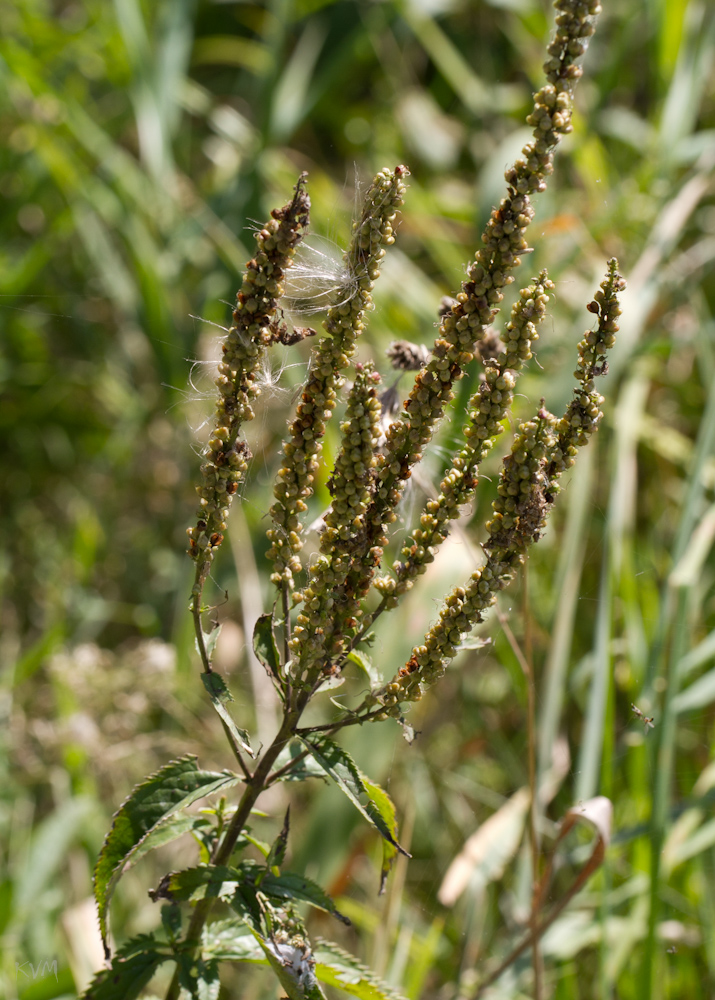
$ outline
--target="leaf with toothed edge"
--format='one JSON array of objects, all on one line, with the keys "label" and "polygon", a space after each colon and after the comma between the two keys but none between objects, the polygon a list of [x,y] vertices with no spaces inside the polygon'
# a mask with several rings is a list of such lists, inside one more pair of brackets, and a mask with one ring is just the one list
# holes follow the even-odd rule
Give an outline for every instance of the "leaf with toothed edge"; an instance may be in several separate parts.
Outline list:
[{"label": "leaf with toothed edge", "polygon": [[284,901],[291,900],[303,901],[334,916],[347,926],[351,926],[351,921],[337,909],[331,897],[316,883],[304,876],[289,872],[285,872],[280,875],[267,874],[261,883],[260,890],[272,899]]},{"label": "leaf with toothed edge", "polygon": [[[293,761],[297,761],[292,768],[278,779],[282,781],[302,781],[308,778],[317,777],[326,782],[327,776],[324,769],[307,753],[304,744],[297,738],[290,741],[286,747],[282,750],[274,765],[277,771],[288,765]],[[299,760],[301,754],[305,755]]]},{"label": "leaf with toothed edge", "polygon": [[114,956],[109,967],[97,973],[90,984],[81,996],[80,1000],[134,1000],[149,982],[160,965],[173,959],[173,954],[159,950],[163,946],[150,935],[139,935],[122,946]]},{"label": "leaf with toothed edge", "polygon": [[266,868],[273,870],[274,875],[280,874],[280,869],[285,859],[290,826],[290,807],[288,807],[285,816],[283,826],[278,836],[272,845],[266,859]]},{"label": "leaf with toothed edge", "polygon": [[[106,837],[98,858],[94,873],[94,892],[97,903],[100,927],[105,953],[109,954],[107,943],[107,913],[112,894],[121,875],[145,853],[143,849],[148,838],[164,820],[197,800],[236,783],[242,779],[228,771],[222,773],[199,771],[195,755],[188,755],[166,765],[135,788],[116,813],[110,830]],[[152,847],[164,842],[161,833],[157,831]]]},{"label": "leaf with toothed edge", "polygon": [[[364,777],[352,758],[345,750],[328,738],[324,738],[311,742],[302,738],[303,743],[317,762],[332,779],[369,823],[398,851],[407,857],[412,857],[397,841],[391,827],[394,823],[394,807],[385,792],[377,785],[369,781]],[[366,807],[360,800],[361,795],[366,795],[369,799]],[[391,814],[387,802],[391,807]]]},{"label": "leaf with toothed edge", "polygon": [[255,754],[250,745],[248,733],[236,725],[228,707],[234,700],[222,677],[215,670],[209,673],[203,672],[201,676],[203,685],[210,697],[216,711],[242,750],[248,754],[251,758],[255,758]]},{"label": "leaf with toothed edge", "polygon": [[142,840],[136,851],[132,856],[132,865],[134,865],[150,851],[173,841],[188,833],[192,833],[198,838],[215,830],[215,826],[207,816],[199,816],[187,814],[174,814],[159,822]]},{"label": "leaf with toothed edge", "polygon": [[[316,961],[315,978],[326,986],[339,989],[362,1000],[405,1000],[402,996],[352,955],[334,943],[318,937],[313,948],[313,956]],[[255,935],[242,934],[242,924],[236,920],[225,920],[209,925],[204,931],[202,950],[205,957],[221,961],[244,962],[256,965],[268,966],[269,962]]]},{"label": "leaf with toothed edge", "polygon": [[220,961],[248,962],[266,965],[267,961],[254,935],[245,933],[246,925],[241,919],[230,918],[206,924],[202,932],[202,941],[201,950],[206,960],[213,959]]},{"label": "leaf with toothed edge", "polygon": [[170,873],[163,877],[158,887],[149,894],[153,900],[166,899],[173,901],[194,901],[207,897],[220,899],[228,904],[254,931],[260,928],[260,908],[256,895],[259,890],[264,896],[273,901],[282,904],[288,901],[305,902],[332,915],[348,926],[351,922],[336,907],[330,896],[316,883],[304,876],[289,872],[277,875],[253,861],[246,861],[236,867],[208,865]]},{"label": "leaf with toothed edge", "polygon": [[218,1000],[221,985],[219,975],[218,963],[215,959],[206,961],[202,956],[195,958],[188,955],[181,955],[178,962],[179,972],[179,983],[181,987],[181,1000]]},{"label": "leaf with toothed edge", "polygon": [[352,955],[336,944],[317,937],[314,948],[314,956],[316,960],[316,977],[325,985],[338,988],[362,1000],[403,1000],[405,998]]}]

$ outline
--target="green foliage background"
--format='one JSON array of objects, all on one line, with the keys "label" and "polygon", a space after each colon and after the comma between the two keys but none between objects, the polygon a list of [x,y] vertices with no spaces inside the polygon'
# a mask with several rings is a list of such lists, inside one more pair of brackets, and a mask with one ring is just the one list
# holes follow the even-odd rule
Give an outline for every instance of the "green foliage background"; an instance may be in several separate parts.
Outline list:
[{"label": "green foliage background", "polygon": [[[411,188],[362,351],[380,358],[394,337],[430,343],[438,299],[458,286],[490,209],[503,193],[503,171],[522,144],[532,91],[538,88],[552,12],[541,0],[448,0],[193,2],[1,0],[0,5],[0,183],[2,223],[0,282],[0,497],[2,606],[0,737],[6,744],[0,795],[2,992],[9,997],[74,996],[93,964],[90,870],[111,814],[135,782],[174,755],[195,750],[204,767],[227,765],[219,728],[200,695],[187,605],[192,567],[184,552],[213,356],[252,243],[250,227],[286,200],[300,170],[309,170],[314,232],[343,245],[357,186],[384,165],[409,164]],[[556,413],[569,396],[576,342],[590,321],[585,308],[612,254],[629,280],[619,345],[606,380],[605,426],[572,475],[547,536],[531,556],[528,599],[514,591],[502,605],[519,637],[528,618],[533,636],[543,772],[561,732],[570,747],[560,790],[547,812],[554,823],[573,802],[601,792],[614,800],[616,837],[607,862],[544,946],[551,997],[715,996],[715,828],[713,580],[715,393],[715,187],[715,10],[702,0],[606,1],[577,94],[575,132],[561,146],[549,192],[538,200],[531,254],[517,281],[548,267],[557,287],[552,314],[523,387],[523,415],[541,395]],[[492,625],[492,647],[467,654],[412,715],[422,738],[409,749],[393,725],[348,737],[360,766],[391,787],[415,860],[399,867],[387,900],[375,901],[380,848],[330,790],[299,794],[290,866],[323,880],[357,928],[343,941],[408,997],[470,995],[476,969],[503,951],[528,898],[526,856],[474,878],[454,909],[435,900],[445,870],[468,836],[526,782],[525,682],[499,627]],[[245,650],[244,632],[266,596],[263,535],[277,448],[308,351],[292,347],[272,374],[250,441],[255,458],[247,497],[215,572],[216,617],[229,620],[218,652],[236,694],[247,705],[246,724],[270,735],[272,707]],[[389,675],[435,613],[434,600],[472,564],[468,542],[463,537],[379,637],[375,659]],[[118,941],[157,920],[145,890],[176,856],[168,853],[129,876],[113,907],[113,928]],[[415,494],[437,480],[459,418],[436,441]],[[59,973],[33,980],[15,966],[57,956]],[[503,982],[503,996],[525,995],[528,960]],[[257,972],[240,994],[259,997],[273,987]],[[647,740],[630,707],[633,701],[656,720]],[[486,483],[473,517],[477,529],[492,500]],[[323,484],[314,498],[316,518],[328,496]],[[284,800],[264,804],[277,817]]]}]

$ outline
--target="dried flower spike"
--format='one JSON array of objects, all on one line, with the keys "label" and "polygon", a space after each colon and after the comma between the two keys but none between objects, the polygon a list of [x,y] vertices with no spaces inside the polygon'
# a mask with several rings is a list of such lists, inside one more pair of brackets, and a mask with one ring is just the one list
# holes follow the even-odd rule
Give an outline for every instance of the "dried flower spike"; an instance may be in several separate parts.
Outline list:
[{"label": "dried flower spike", "polygon": [[351,243],[345,257],[347,269],[355,276],[355,295],[330,309],[324,325],[327,334],[312,352],[309,378],[304,390],[283,451],[284,459],[274,491],[275,501],[271,509],[273,527],[266,533],[272,544],[267,555],[275,567],[271,579],[278,587],[293,588],[293,575],[301,570],[298,554],[302,547],[300,515],[307,509],[306,499],[312,492],[326,421],[336,404],[337,392],[343,381],[341,373],[347,366],[355,350],[355,344],[366,323],[366,314],[372,307],[372,291],[386,247],[394,242],[393,224],[406,189],[407,168],[399,166],[393,171],[385,169],[377,175],[367,193],[360,219],[354,223]]},{"label": "dried flower spike", "polygon": [[504,295],[502,289],[514,280],[510,272],[521,263],[521,255],[529,250],[525,235],[534,215],[528,195],[544,191],[553,167],[553,153],[562,136],[570,132],[574,88],[583,71],[574,61],[586,51],[588,37],[594,32],[592,20],[601,10],[596,0],[557,0],[557,27],[544,68],[549,82],[534,96],[534,108],[527,121],[534,126],[534,136],[505,175],[508,186],[507,196],[493,212],[482,237],[483,248],[478,251],[460,291],[448,309],[443,300],[439,333],[428,364],[418,372],[413,389],[405,403],[407,418],[390,424],[378,470],[378,486],[368,518],[369,531],[364,550],[375,549],[389,524],[395,520],[394,510],[413,468],[453,396],[453,386],[478,351],[478,343],[487,336]]},{"label": "dried flower spike", "polygon": [[563,472],[573,464],[578,448],[586,444],[603,416],[599,408],[604,399],[594,390],[592,369],[604,361],[606,351],[614,345],[620,311],[618,295],[626,287],[615,258],[609,261],[607,275],[595,297],[599,308],[599,322],[596,330],[587,332],[578,347],[579,360],[575,375],[579,383],[563,418],[557,419],[542,406],[536,418],[521,425],[510,454],[504,460],[494,507],[494,516],[486,526],[490,536],[484,544],[487,560],[482,568],[474,572],[466,585],[454,588],[441,609],[438,622],[427,632],[424,643],[413,648],[412,655],[389,684],[369,696],[357,711],[371,711],[371,717],[380,718],[374,712],[374,705],[382,705],[385,714],[401,717],[400,703],[420,700],[423,690],[440,676],[456,653],[462,637],[483,619],[484,613],[495,601],[498,593],[512,581],[531,544],[539,538],[549,510],[559,490],[558,480]]},{"label": "dried flower spike", "polygon": [[320,540],[321,556],[311,569],[308,584],[300,597],[303,603],[290,644],[295,665],[294,678],[310,689],[321,672],[311,669],[317,661],[332,662],[343,649],[343,632],[355,626],[361,613],[360,600],[363,594],[351,591],[346,579],[354,551],[365,530],[365,515],[374,487],[374,469],[380,432],[380,401],[378,395],[379,377],[372,364],[356,365],[356,377],[348,397],[345,419],[341,426],[342,443],[329,484],[333,499]]},{"label": "dried flower spike", "polygon": [[216,382],[219,391],[214,428],[205,451],[201,470],[203,483],[197,488],[200,498],[196,527],[188,529],[189,551],[197,566],[194,596],[199,594],[216,550],[223,540],[231,499],[245,475],[250,455],[248,447],[239,437],[242,424],[254,418],[251,401],[261,393],[256,384],[256,375],[266,348],[282,338],[282,327],[276,324],[276,309],[283,290],[284,270],[289,267],[296,247],[302,238],[309,223],[310,200],[304,189],[307,174],[301,174],[292,201],[271,213],[272,219],[256,234],[257,254],[248,262],[233,314],[233,323],[223,344]]},{"label": "dried flower spike", "polygon": [[460,508],[471,500],[476,489],[478,470],[483,459],[493,446],[502,429],[502,421],[512,405],[517,372],[531,356],[531,345],[538,337],[537,327],[544,319],[549,298],[547,293],[555,287],[544,270],[521,293],[506,327],[502,349],[494,361],[487,365],[484,379],[467,407],[471,422],[462,429],[467,442],[454,459],[452,467],[441,483],[439,497],[427,502],[420,518],[419,525],[402,549],[402,560],[393,565],[396,580],[386,576],[377,580],[375,586],[385,596],[371,618],[371,622],[385,609],[395,604],[399,595],[412,587],[414,580],[434,558],[438,547],[449,534],[448,523],[459,515]]}]

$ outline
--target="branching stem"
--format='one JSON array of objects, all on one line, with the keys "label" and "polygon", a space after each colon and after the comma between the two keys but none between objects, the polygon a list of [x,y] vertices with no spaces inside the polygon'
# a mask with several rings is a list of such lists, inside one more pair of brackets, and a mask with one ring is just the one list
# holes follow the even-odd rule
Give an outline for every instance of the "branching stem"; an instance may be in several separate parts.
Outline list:
[{"label": "branching stem", "polygon": [[[270,770],[286,744],[291,739],[298,719],[292,711],[286,711],[280,730],[258,764],[255,772],[247,783],[236,812],[225,832],[214,858],[214,864],[219,866],[228,864],[237,841],[257,800],[266,787]],[[215,898],[205,897],[196,904],[184,941],[184,946],[188,953],[194,954],[200,945],[201,935],[212,907],[216,902]],[[178,1000],[180,988],[178,965],[166,995],[166,1000]]]}]

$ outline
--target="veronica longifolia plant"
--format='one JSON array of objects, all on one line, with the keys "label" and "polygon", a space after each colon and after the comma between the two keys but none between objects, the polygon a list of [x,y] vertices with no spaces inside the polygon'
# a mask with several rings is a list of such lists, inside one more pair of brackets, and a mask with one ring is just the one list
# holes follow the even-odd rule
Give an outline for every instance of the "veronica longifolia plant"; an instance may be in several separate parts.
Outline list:
[{"label": "veronica longifolia plant", "polygon": [[[394,367],[417,372],[400,414],[389,392],[379,394],[379,376],[370,363],[349,368],[372,306],[372,296],[406,191],[407,167],[381,170],[369,188],[345,257],[349,292],[338,288],[310,360],[309,373],[284,443],[267,533],[279,611],[260,616],[253,644],[282,700],[281,725],[272,743],[256,754],[235,716],[229,691],[212,664],[213,635],[204,632],[203,588],[215,554],[223,542],[230,505],[244,478],[251,455],[242,433],[259,392],[257,373],[272,344],[290,344],[315,331],[286,326],[280,306],[287,272],[310,221],[305,174],[298,179],[292,199],[256,234],[256,255],[248,262],[218,369],[215,423],[204,453],[196,524],[189,529],[189,551],[196,568],[191,604],[206,689],[220,717],[236,761],[237,772],[202,772],[192,756],[171,762],[136,789],[118,813],[100,854],[95,881],[101,928],[106,943],[108,903],[120,874],[148,850],[192,830],[203,844],[198,866],[166,875],[151,897],[163,901],[163,934],[144,936],[125,945],[85,993],[93,999],[136,996],[164,962],[175,966],[168,997],[217,995],[220,961],[253,961],[271,966],[289,998],[321,997],[320,981],[341,986],[337,969],[351,969],[351,991],[366,996],[388,990],[335,945],[310,944],[297,908],[303,902],[344,919],[324,891],[304,876],[283,870],[289,819],[259,862],[244,858],[250,813],[262,792],[278,780],[321,774],[334,781],[384,840],[383,883],[399,847],[395,809],[386,793],[367,778],[332,737],[346,726],[398,718],[444,673],[463,640],[513,579],[541,532],[559,491],[559,479],[598,426],[602,399],[595,386],[617,331],[618,295],[625,285],[613,259],[589,308],[596,323],[579,344],[574,397],[561,417],[541,407],[518,430],[503,462],[493,516],[486,525],[483,565],[447,594],[436,621],[393,676],[373,682],[362,702],[306,729],[301,716],[320,688],[341,674],[348,660],[367,664],[360,647],[377,618],[395,608],[435,556],[460,508],[474,497],[481,463],[504,429],[521,368],[529,359],[553,286],[544,270],[522,289],[499,338],[492,328],[505,292],[527,249],[533,198],[545,189],[556,145],[571,131],[573,93],[599,4],[594,0],[557,0],[557,26],[545,66],[546,82],[536,95],[528,120],[534,135],[506,176],[507,194],[492,213],[460,291],[441,305],[438,335],[430,351],[399,341],[389,350]],[[435,499],[429,499],[391,569],[383,566],[388,536],[405,485],[454,396],[454,385],[474,362],[482,366],[482,379],[469,404],[461,441]],[[314,489],[327,424],[349,379],[338,457],[328,479],[332,499],[320,537],[320,555],[307,567],[302,560],[307,502]],[[186,811],[196,799],[242,785],[237,804],[196,815]],[[188,925],[182,929],[180,903],[194,904]],[[225,919],[214,919],[219,902]]]}]

